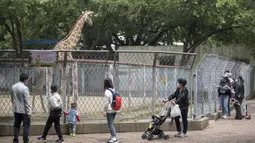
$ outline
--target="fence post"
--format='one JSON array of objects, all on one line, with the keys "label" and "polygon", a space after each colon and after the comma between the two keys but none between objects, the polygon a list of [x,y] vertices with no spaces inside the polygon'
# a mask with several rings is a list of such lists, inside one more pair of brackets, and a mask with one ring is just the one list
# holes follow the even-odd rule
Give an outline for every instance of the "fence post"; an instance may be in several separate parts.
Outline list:
[{"label": "fence post", "polygon": [[117,73],[116,67],[117,53],[118,52],[114,51],[114,57],[113,61],[114,59],[113,64],[113,71],[112,69],[113,77],[115,82],[115,86],[114,84],[116,90],[119,91],[119,84],[118,80],[119,82],[119,77]]},{"label": "fence post", "polygon": [[156,53],[155,52],[153,63],[152,78],[152,114],[155,114],[155,103],[156,89],[156,66],[157,58],[158,54]]},{"label": "fence post", "polygon": [[131,111],[131,103],[132,89],[132,76],[131,78],[132,74],[131,72],[132,72],[130,65],[129,67],[128,65],[128,113],[132,112]]},{"label": "fence post", "polygon": [[[67,60],[67,52],[64,52],[64,57],[63,68],[63,72],[61,73],[62,75],[61,74],[62,78],[59,80],[62,80],[63,78],[62,85],[61,86],[63,90],[61,91],[64,98],[63,106],[65,111],[67,109],[67,105],[66,100],[67,100],[66,87],[66,78],[67,78],[66,75]],[[64,116],[64,123],[66,123],[66,116]],[[65,77],[63,77],[64,75]]]},{"label": "fence post", "polygon": [[145,65],[143,68],[143,102],[144,106],[146,104],[145,100],[146,102],[146,74]]},{"label": "fence post", "polygon": [[[194,94],[195,93],[194,88],[195,90],[194,86],[195,76],[193,76],[193,71],[192,71],[196,57],[196,55],[195,55],[190,68],[190,105],[192,105],[194,107],[193,102],[194,101],[193,98],[195,97]],[[190,114],[192,118],[193,116],[193,109],[195,109],[191,107],[190,108]]]},{"label": "fence post", "polygon": [[[74,73],[72,73],[73,79],[73,99],[74,97],[73,101],[76,103],[77,103],[79,90],[77,89],[79,89],[78,84],[79,80],[78,82],[78,63],[76,62],[73,63],[73,68],[72,72]],[[69,105],[69,102],[68,103]]]},{"label": "fence post", "polygon": [[81,70],[81,96],[85,95],[84,94],[84,92],[85,90],[83,89],[86,89],[84,80],[85,76],[84,73],[85,75],[85,71],[83,66],[80,67],[82,67]]}]

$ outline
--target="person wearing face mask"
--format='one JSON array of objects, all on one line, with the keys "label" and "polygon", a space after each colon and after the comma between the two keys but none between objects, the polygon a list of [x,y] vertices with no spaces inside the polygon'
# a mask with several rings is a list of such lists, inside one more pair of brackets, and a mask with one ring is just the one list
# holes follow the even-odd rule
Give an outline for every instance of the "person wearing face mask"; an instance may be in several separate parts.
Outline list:
[{"label": "person wearing face mask", "polygon": [[[175,92],[171,95],[169,97],[167,101],[164,100],[163,102],[166,102],[171,101],[179,105],[181,112],[181,117],[179,116],[174,118],[176,125],[177,131],[177,135],[176,133],[175,137],[186,137],[188,126],[188,122],[187,118],[188,116],[189,98],[188,93],[189,95],[187,88],[185,86],[187,83],[186,79],[180,78],[176,81],[178,82],[178,86]],[[183,128],[183,130],[181,130],[180,118],[182,118]],[[172,100],[175,99],[175,101]]]},{"label": "person wearing face mask", "polygon": [[31,105],[29,91],[28,87],[26,86],[28,83],[28,74],[22,73],[20,76],[20,81],[12,86],[11,93],[11,97],[14,110],[14,119],[15,117],[14,126],[14,136],[13,143],[18,143],[19,141],[18,137],[20,129],[21,122],[23,122],[23,141],[24,143],[28,143],[29,141],[30,124],[31,120],[30,118],[31,114]]}]

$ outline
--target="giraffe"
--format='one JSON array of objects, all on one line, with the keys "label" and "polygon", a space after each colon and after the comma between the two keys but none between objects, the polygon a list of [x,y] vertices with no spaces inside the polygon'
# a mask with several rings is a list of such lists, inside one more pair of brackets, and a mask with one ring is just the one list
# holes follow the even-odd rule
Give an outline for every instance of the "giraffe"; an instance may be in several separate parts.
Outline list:
[{"label": "giraffe", "polygon": [[[80,39],[80,34],[82,30],[85,23],[85,22],[92,26],[93,25],[92,20],[93,11],[88,10],[84,12],[82,12],[82,13],[75,23],[67,36],[59,42],[58,42],[54,48],[54,50],[60,50],[58,51],[65,50],[77,50],[76,47],[77,44]],[[60,72],[60,90],[62,93],[65,89],[66,91],[66,78],[69,77],[70,77],[69,74],[70,70],[72,70],[73,80],[73,93],[77,101],[78,93],[78,76],[77,71],[78,73],[77,66],[77,62],[73,64],[68,63],[67,62],[65,70],[63,67],[63,63],[59,63],[57,64],[57,68]],[[58,52],[58,60],[63,60],[64,58],[64,52]],[[69,52],[67,54],[67,60],[73,60],[72,54],[73,53]],[[68,109],[69,103],[69,99],[68,97],[67,107]],[[64,100],[66,101],[66,97]],[[71,81],[72,80],[68,81],[71,82]]]},{"label": "giraffe", "polygon": [[[80,34],[82,30],[85,23],[86,21],[89,25],[93,25],[92,20],[93,11],[87,10],[89,11],[82,12],[82,13],[69,33],[66,37],[59,42],[58,42],[54,48],[54,50],[76,50],[76,46],[78,42],[80,39]],[[58,60],[63,60],[64,58],[64,52],[59,52],[58,55]],[[68,60],[73,60],[71,52],[68,52]]]}]

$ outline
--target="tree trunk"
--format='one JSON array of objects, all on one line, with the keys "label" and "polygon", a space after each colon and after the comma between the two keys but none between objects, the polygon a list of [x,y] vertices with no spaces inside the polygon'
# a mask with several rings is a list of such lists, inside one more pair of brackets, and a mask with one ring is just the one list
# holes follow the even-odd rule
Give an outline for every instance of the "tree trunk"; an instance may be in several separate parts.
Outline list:
[{"label": "tree trunk", "polygon": [[12,45],[13,47],[11,48],[15,49],[15,57],[19,56],[18,55],[18,50],[16,36],[14,25],[14,24],[11,20],[11,29],[6,23],[5,26],[11,35],[12,39],[12,43],[13,41]]},{"label": "tree trunk", "polygon": [[18,36],[19,46],[19,50],[20,56],[22,60],[22,66],[24,66],[23,51],[22,53],[23,49],[23,43],[22,32],[21,31],[19,22],[16,23],[16,28]]},{"label": "tree trunk", "polygon": [[[187,56],[186,55],[182,55],[181,61],[180,62],[180,66],[184,66],[186,64],[187,60]],[[186,41],[184,43],[183,49],[183,53],[187,53],[188,51],[188,46],[189,44],[188,43],[190,42]]]},{"label": "tree trunk", "polygon": [[154,38],[155,39],[152,39],[149,43],[148,41],[148,45],[154,46],[158,44],[157,43],[159,40],[163,35],[165,31],[163,30],[157,34]]}]

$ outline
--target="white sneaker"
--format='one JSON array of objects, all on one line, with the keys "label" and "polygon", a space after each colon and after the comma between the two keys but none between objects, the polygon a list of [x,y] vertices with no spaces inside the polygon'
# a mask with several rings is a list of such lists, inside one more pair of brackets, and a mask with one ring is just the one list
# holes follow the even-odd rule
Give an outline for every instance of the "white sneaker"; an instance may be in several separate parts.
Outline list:
[{"label": "white sneaker", "polygon": [[227,119],[227,116],[225,115],[222,116],[223,119]]},{"label": "white sneaker", "polygon": [[183,133],[180,135],[183,137],[187,137],[187,134]]},{"label": "white sneaker", "polygon": [[178,137],[182,138],[187,137],[187,135],[183,133],[179,134],[177,134],[176,137]]},{"label": "white sneaker", "polygon": [[177,137],[182,137],[184,135],[180,132],[179,132],[174,136]]},{"label": "white sneaker", "polygon": [[107,143],[117,143],[119,141],[115,138],[117,137],[112,137],[110,140],[109,139]]}]

